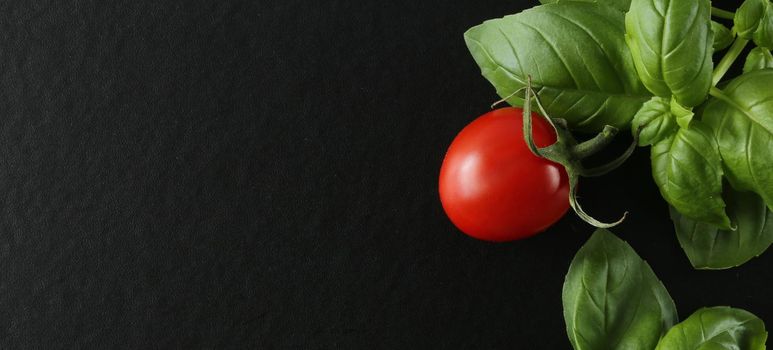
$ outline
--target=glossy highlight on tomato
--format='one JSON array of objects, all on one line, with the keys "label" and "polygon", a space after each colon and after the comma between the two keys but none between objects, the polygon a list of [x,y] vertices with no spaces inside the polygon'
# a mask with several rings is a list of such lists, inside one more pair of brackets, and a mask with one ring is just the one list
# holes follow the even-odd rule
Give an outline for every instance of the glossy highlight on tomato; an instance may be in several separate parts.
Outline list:
[{"label": "glossy highlight on tomato", "polygon": [[[491,111],[478,118],[464,128],[456,137],[448,149],[440,171],[439,184],[439,193],[444,210],[455,226],[470,236],[487,241],[502,242],[526,238],[543,231],[561,218],[569,207],[568,195],[569,187],[566,171],[561,165],[536,156],[529,150],[523,137],[522,109],[509,107]],[[556,135],[551,126],[538,114],[532,113],[533,139],[537,147],[547,147],[556,141]]]}]

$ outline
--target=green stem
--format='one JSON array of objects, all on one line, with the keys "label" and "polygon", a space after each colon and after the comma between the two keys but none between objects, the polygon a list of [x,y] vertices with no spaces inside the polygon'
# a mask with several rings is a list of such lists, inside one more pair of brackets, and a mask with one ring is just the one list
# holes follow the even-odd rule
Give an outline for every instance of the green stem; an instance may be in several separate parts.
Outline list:
[{"label": "green stem", "polygon": [[718,88],[714,87],[712,87],[709,91],[709,95],[710,95],[716,98],[741,111],[744,111],[743,107],[740,106],[723,92],[723,91]]},{"label": "green stem", "polygon": [[712,78],[712,86],[716,86],[717,84],[727,72],[732,65],[749,42],[748,40],[743,38],[737,37],[732,45],[728,50],[725,55],[717,65],[713,73]]},{"label": "green stem", "polygon": [[516,95],[521,93],[525,88],[526,87],[522,87],[509,95],[493,103],[490,107],[492,109],[493,109],[500,104],[506,102],[512,97]]},{"label": "green stem", "polygon": [[[540,98],[538,94],[532,90],[533,95],[536,103],[540,112],[545,119],[546,119],[553,129],[557,129],[557,127],[554,122],[552,117],[548,114],[546,110],[542,104]],[[527,88],[531,90],[532,88],[531,81],[531,77],[529,74],[528,79],[528,84]],[[556,135],[559,137],[562,135]]]},{"label": "green stem", "polygon": [[528,85],[529,84],[525,90],[525,95],[523,107],[523,133],[525,142],[527,146],[534,155],[538,157],[544,157],[544,156],[534,142],[533,138],[532,129],[532,119],[531,106],[532,92],[530,84],[531,80],[529,75]]},{"label": "green stem", "polygon": [[727,100],[727,98],[723,91],[716,87],[711,87],[709,91],[709,95],[721,100]]},{"label": "green stem", "polygon": [[573,147],[572,152],[576,157],[578,159],[584,159],[600,151],[613,141],[614,138],[618,131],[618,129],[607,124],[602,131],[594,137]]},{"label": "green stem", "polygon": [[578,178],[577,174],[569,173],[569,182],[570,190],[569,197],[570,205],[578,216],[587,223],[598,228],[610,228],[622,223],[625,219],[628,213],[627,211],[623,214],[621,218],[614,222],[610,223],[601,222],[586,213],[577,200],[577,188]]},{"label": "green stem", "polygon": [[586,169],[581,169],[581,175],[587,177],[595,177],[600,176],[606,174],[622,165],[634,152],[638,143],[638,133],[634,133],[634,138],[631,144],[628,148],[624,153],[614,160],[608,163],[594,168]]},{"label": "green stem", "polygon": [[[582,220],[598,228],[607,228],[612,227],[620,223],[625,219],[627,212],[617,221],[610,223],[601,222],[586,213],[580,205],[577,199],[577,185],[579,178],[585,171],[580,161],[581,157],[586,157],[597,152],[610,143],[618,130],[611,126],[605,126],[602,132],[592,139],[578,145],[568,129],[567,122],[562,119],[551,119],[541,102],[537,93],[532,90],[531,81],[531,76],[527,76],[523,108],[523,135],[527,146],[535,155],[563,165],[568,176],[570,189],[569,198],[570,205]],[[556,133],[556,142],[550,146],[539,148],[534,142],[532,134],[531,103],[533,98],[544,119],[553,127]],[[608,164],[599,168],[591,169],[591,174],[598,175],[617,167],[633,152],[630,148],[623,156]],[[635,149],[636,138],[633,145]]]},{"label": "green stem", "polygon": [[711,13],[714,17],[726,19],[730,19],[730,20],[734,19],[735,13],[717,8],[716,7],[712,7],[711,9]]}]

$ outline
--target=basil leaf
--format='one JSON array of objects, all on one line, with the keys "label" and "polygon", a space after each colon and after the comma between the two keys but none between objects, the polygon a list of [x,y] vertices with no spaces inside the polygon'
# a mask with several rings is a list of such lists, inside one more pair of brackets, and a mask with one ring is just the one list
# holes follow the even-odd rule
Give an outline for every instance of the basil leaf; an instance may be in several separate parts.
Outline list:
[{"label": "basil leaf", "polygon": [[630,6],[631,0],[540,0],[540,3],[545,4],[554,3],[562,1],[574,1],[593,2],[613,7],[620,10],[624,12],[628,10]]},{"label": "basil leaf", "polygon": [[766,10],[761,19],[759,25],[757,29],[753,35],[753,40],[756,45],[760,47],[768,48],[769,49],[773,48],[773,6],[767,5]]},{"label": "basil leaf", "polygon": [[645,86],[657,96],[666,97],[674,96],[681,105],[689,108],[701,104],[705,99],[711,86],[713,33],[710,26],[710,0],[633,0],[629,11],[626,15],[626,40],[631,51],[638,74]]},{"label": "basil leaf", "polygon": [[633,118],[632,125],[633,132],[639,132],[638,143],[641,146],[651,145],[670,137],[676,132],[678,126],[674,117],[671,113],[671,106],[668,99],[657,97],[653,97],[650,101],[646,102]]},{"label": "basil leaf", "polygon": [[744,310],[725,307],[701,308],[685,320],[672,328],[658,344],[656,350],[692,350],[696,349],[731,350],[739,349],[748,350],[764,350],[767,334],[763,321],[754,315]]},{"label": "basil leaf", "polygon": [[657,278],[647,263],[639,257],[629,245],[607,230],[599,229],[578,252],[571,263],[563,288],[562,296],[567,332],[574,349],[581,350],[610,349],[652,350],[660,338],[677,320],[677,312],[672,299],[663,285]]},{"label": "basil leaf", "polygon": [[773,68],[773,55],[771,55],[771,51],[767,49],[756,47],[750,51],[746,59],[743,69],[743,73],[748,73],[752,71],[762,69],[769,68]]},{"label": "basil leaf", "polygon": [[739,37],[749,40],[753,39],[754,32],[758,29],[761,20],[766,11],[769,6],[769,0],[745,0],[737,10],[734,17],[734,27],[736,32]]},{"label": "basil leaf", "polygon": [[725,204],[722,198],[722,165],[716,142],[709,128],[699,121],[694,121],[689,128],[680,128],[677,133],[670,138],[661,141],[652,146],[651,155],[653,177],[664,199],[681,213],[689,218],[713,224],[728,230],[731,226],[730,220],[725,212]]},{"label": "basil leaf", "polygon": [[763,253],[773,242],[773,213],[766,206],[763,200],[753,192],[741,192],[733,190],[726,190],[727,212],[737,227],[735,231],[721,229],[713,225],[696,221],[683,216],[671,206],[671,215],[679,242],[689,259],[693,267],[700,269],[724,269],[738,266]]},{"label": "basil leaf", "polygon": [[488,21],[467,31],[465,37],[467,45],[475,60],[481,68],[483,76],[491,82],[501,97],[508,97],[507,101],[512,105],[523,106],[522,96],[511,96],[514,92],[525,86],[528,74],[532,76],[533,84],[550,115],[566,119],[572,128],[584,131],[598,132],[606,125],[625,127],[642,104],[651,97],[638,80],[630,54],[623,39],[624,26],[622,13],[610,7],[591,3],[572,1],[563,1],[559,3],[538,6],[515,15]]},{"label": "basil leaf", "polygon": [[757,46],[770,49],[773,48],[773,7],[768,0],[746,0],[738,9],[734,17],[734,27],[739,37],[749,40],[753,40]]},{"label": "basil leaf", "polygon": [[712,128],[717,140],[726,175],[732,186],[738,190],[758,192],[769,208],[773,208],[773,136],[773,69],[763,69],[744,74],[731,81],[720,95],[720,98],[711,99],[703,111],[703,120]]},{"label": "basil leaf", "polygon": [[715,21],[711,21],[711,27],[714,37],[712,46],[714,51],[719,51],[724,49],[730,46],[734,39],[734,35],[730,29],[719,23]]}]

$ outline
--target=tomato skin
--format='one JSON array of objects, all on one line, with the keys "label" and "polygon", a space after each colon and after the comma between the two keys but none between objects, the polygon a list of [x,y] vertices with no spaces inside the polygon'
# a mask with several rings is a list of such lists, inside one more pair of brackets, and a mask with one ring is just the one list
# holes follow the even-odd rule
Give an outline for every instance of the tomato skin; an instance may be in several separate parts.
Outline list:
[{"label": "tomato skin", "polygon": [[[561,165],[536,156],[529,150],[523,137],[522,109],[509,107],[494,110],[483,115],[465,127],[456,137],[448,149],[440,171],[439,184],[440,199],[446,214],[459,229],[472,237],[488,241],[501,242],[527,238],[544,230],[560,219],[569,207],[568,195],[569,187],[566,171]],[[555,130],[541,117],[533,112],[533,140],[538,147],[549,146],[556,141]]]}]

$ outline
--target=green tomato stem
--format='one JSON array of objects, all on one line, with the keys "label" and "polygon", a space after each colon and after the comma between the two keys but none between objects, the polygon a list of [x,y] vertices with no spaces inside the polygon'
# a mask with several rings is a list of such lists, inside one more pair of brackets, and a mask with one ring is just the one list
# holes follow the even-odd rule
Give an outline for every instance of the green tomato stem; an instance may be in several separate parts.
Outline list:
[{"label": "green tomato stem", "polygon": [[712,86],[716,86],[732,65],[749,42],[748,40],[743,38],[737,37],[732,45],[728,50],[725,55],[717,65],[713,73],[712,78]]},{"label": "green tomato stem", "polygon": [[[525,95],[523,107],[523,131],[524,139],[528,147],[533,154],[539,157],[546,157],[540,151],[539,147],[535,144],[533,140],[531,107],[532,91],[530,87],[525,89]],[[530,77],[528,77],[530,83]]]},{"label": "green tomato stem", "polygon": [[714,17],[726,19],[730,19],[730,20],[734,19],[735,13],[730,11],[723,10],[715,7],[711,7],[711,13]]},{"label": "green tomato stem", "polygon": [[492,104],[490,107],[492,109],[501,104],[508,101],[508,100],[514,96],[523,92],[524,89],[525,91],[525,87],[519,89],[507,96],[493,103]]},{"label": "green tomato stem", "polygon": [[[617,128],[608,125],[595,137],[578,145],[565,120],[558,118],[554,119],[550,117],[541,102],[537,93],[532,89],[531,76],[527,76],[523,108],[523,134],[526,145],[536,156],[544,158],[562,165],[565,169],[569,180],[570,189],[569,198],[570,205],[582,220],[598,228],[609,228],[621,223],[625,218],[627,212],[617,221],[610,223],[605,223],[597,220],[584,211],[577,200],[577,184],[580,177],[587,173],[596,176],[601,175],[616,168],[626,160],[634,151],[638,138],[634,137],[634,143],[624,154],[608,164],[595,168],[586,170],[581,163],[581,159],[597,152],[609,144],[617,133]],[[544,119],[552,126],[556,133],[556,142],[550,146],[539,148],[534,142],[532,132],[532,99],[535,102]]]},{"label": "green tomato stem", "polygon": [[614,222],[608,223],[602,222],[587,214],[580,205],[577,199],[577,186],[579,178],[576,174],[568,173],[570,190],[569,197],[570,205],[575,212],[582,220],[591,225],[598,228],[610,228],[618,225],[624,221],[628,213],[626,210],[621,218]]},{"label": "green tomato stem", "polygon": [[586,177],[595,177],[600,176],[606,174],[622,165],[632,155],[635,150],[638,143],[638,132],[636,132],[633,139],[632,143],[624,153],[614,160],[606,164],[593,168],[580,168],[580,175]]},{"label": "green tomato stem", "polygon": [[603,130],[594,137],[577,145],[572,148],[573,155],[578,159],[584,159],[600,151],[613,141],[614,138],[618,131],[617,128],[607,125]]}]

